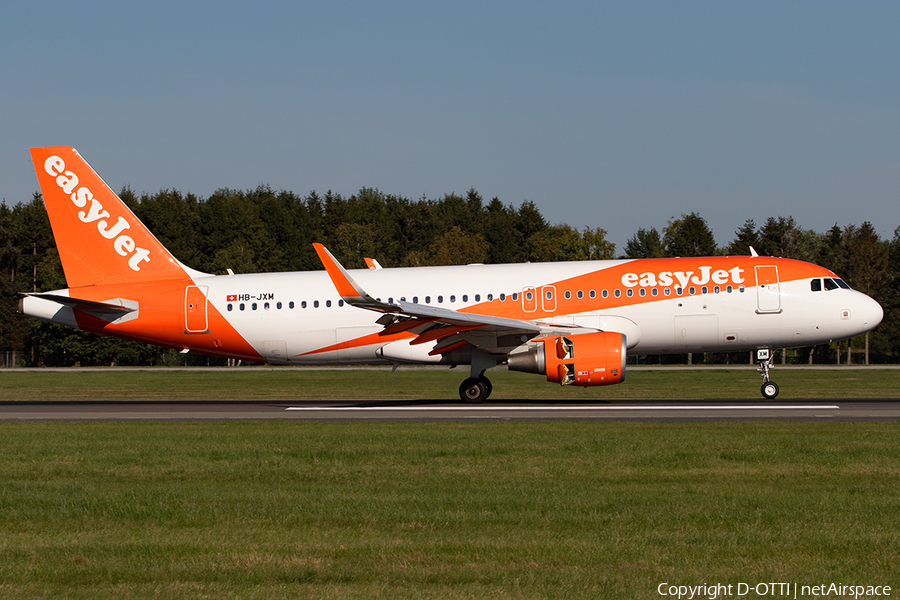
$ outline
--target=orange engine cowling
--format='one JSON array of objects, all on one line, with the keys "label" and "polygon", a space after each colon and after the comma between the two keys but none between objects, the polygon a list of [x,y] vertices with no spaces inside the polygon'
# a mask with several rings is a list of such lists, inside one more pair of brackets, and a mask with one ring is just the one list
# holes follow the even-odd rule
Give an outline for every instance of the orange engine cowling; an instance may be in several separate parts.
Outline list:
[{"label": "orange engine cowling", "polygon": [[542,374],[546,374],[548,381],[557,382],[563,385],[594,386],[615,384],[624,381],[626,353],[626,336],[615,332],[596,332],[566,336],[556,336],[536,339],[534,344],[525,351],[508,355],[508,366],[510,370]]}]

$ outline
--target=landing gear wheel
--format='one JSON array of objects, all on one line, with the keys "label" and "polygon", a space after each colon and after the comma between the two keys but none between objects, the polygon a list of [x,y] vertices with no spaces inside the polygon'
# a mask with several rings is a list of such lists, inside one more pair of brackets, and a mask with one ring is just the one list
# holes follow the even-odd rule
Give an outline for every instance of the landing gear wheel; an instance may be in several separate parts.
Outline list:
[{"label": "landing gear wheel", "polygon": [[490,382],[483,378],[467,378],[460,386],[459,391],[460,397],[464,402],[473,403],[479,403],[484,401],[490,393]]},{"label": "landing gear wheel", "polygon": [[486,389],[486,394],[484,400],[490,397],[492,390],[492,384],[489,379],[488,379],[482,375],[478,378],[481,383],[483,383]]},{"label": "landing gear wheel", "polygon": [[765,380],[760,389],[762,396],[768,400],[772,400],[778,395],[779,391],[778,385],[770,380],[770,371],[772,368],[772,354],[768,348],[757,349],[757,361],[759,365],[758,369]]}]

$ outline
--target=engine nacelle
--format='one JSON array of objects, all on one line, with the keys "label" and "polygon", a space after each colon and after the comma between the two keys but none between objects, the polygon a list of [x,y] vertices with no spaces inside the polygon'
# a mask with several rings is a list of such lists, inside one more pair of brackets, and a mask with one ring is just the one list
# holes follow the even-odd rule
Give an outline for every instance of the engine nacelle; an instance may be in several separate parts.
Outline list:
[{"label": "engine nacelle", "polygon": [[545,374],[548,381],[557,382],[563,385],[594,386],[615,384],[624,381],[626,356],[626,335],[614,332],[596,332],[566,336],[553,336],[534,340],[535,344],[526,351],[508,355],[508,366],[509,370],[541,374]]}]

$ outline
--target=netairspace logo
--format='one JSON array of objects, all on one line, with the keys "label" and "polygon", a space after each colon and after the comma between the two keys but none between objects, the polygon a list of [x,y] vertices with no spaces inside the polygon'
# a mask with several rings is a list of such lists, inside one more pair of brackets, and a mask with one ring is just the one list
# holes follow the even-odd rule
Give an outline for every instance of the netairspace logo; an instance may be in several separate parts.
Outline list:
[{"label": "netairspace logo", "polygon": [[883,585],[846,585],[842,583],[824,583],[816,585],[803,585],[793,582],[742,583],[730,584],[672,585],[666,581],[658,585],[657,591],[659,595],[684,600],[700,599],[715,600],[729,598],[788,598],[823,597],[848,598],[855,600],[860,598],[891,597],[892,587]]}]

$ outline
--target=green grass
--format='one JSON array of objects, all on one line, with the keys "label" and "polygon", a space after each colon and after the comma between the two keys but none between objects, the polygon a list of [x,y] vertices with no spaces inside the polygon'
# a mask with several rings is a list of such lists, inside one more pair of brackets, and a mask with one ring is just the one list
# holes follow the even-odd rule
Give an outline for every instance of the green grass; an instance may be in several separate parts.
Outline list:
[{"label": "green grass", "polygon": [[[457,387],[469,375],[466,368],[440,370],[403,368],[392,374],[388,367],[378,370],[251,369],[211,369],[207,371],[126,371],[52,371],[0,372],[0,401],[71,400],[124,400],[305,399],[439,399],[458,400]],[[756,371],[718,369],[657,371],[627,370],[625,383],[608,387],[583,388],[565,387],[549,383],[542,376],[511,372],[501,368],[487,372],[494,385],[493,400],[545,399],[566,401],[643,398],[740,398],[760,400],[759,388],[763,380]],[[852,370],[836,368],[832,370],[775,370],[772,377],[782,387],[779,399],[826,398],[900,398],[900,371],[883,369]]]},{"label": "green grass", "polygon": [[834,582],[900,586],[900,431],[894,423],[393,423],[0,423],[0,598],[656,598],[659,583],[685,584],[790,581],[811,585]]}]

